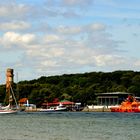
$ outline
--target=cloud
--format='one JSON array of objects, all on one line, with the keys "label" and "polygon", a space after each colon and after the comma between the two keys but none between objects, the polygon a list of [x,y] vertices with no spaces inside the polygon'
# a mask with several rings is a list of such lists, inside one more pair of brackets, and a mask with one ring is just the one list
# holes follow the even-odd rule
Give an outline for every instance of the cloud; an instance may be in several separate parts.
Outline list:
[{"label": "cloud", "polygon": [[29,10],[30,12],[30,7],[24,4],[17,4],[13,2],[11,2],[5,3],[7,2],[0,4],[0,17],[4,19],[8,18],[11,19],[19,19],[20,17],[20,19],[28,15]]},{"label": "cloud", "polygon": [[82,34],[87,33],[85,34],[89,33],[90,33],[90,34],[94,32],[95,33],[96,32],[105,31],[107,27],[106,26],[105,24],[97,23],[90,23],[92,24],[85,25],[81,26],[83,25],[79,26],[65,26],[61,25],[59,26],[55,29],[58,33],[70,35],[71,34],[72,35],[76,34],[75,35],[81,34],[82,32]]},{"label": "cloud", "polygon": [[[108,53],[117,53],[118,52],[114,49],[114,45],[117,49],[117,44],[119,43],[112,40],[110,35],[106,35],[106,27],[104,24],[98,23],[94,23],[90,24],[81,26],[57,26],[59,27],[53,29],[54,33],[50,34],[44,33],[41,35],[25,33],[12,32],[8,32],[4,33],[2,37],[0,39],[1,44],[3,44],[3,47],[13,50],[17,49],[18,50],[22,49],[24,56],[22,62],[26,61],[31,63],[30,64],[26,63],[26,68],[28,64],[32,67],[34,67],[40,71],[44,71],[47,67],[47,69],[54,69],[54,71],[59,68],[60,70],[62,66],[65,71],[68,67],[72,67],[78,69],[82,67],[91,66],[102,66],[109,63],[110,60],[112,62],[113,58],[113,54],[112,55],[108,55]],[[80,36],[81,34],[84,38],[83,40]],[[116,56],[114,56],[114,59],[116,59]]]},{"label": "cloud", "polygon": [[125,63],[125,59],[123,57],[115,55],[107,54],[103,54],[105,55],[101,55],[95,56],[96,64],[98,66],[113,66],[114,65],[119,66]]},{"label": "cloud", "polygon": [[62,3],[66,6],[76,6],[81,7],[88,6],[92,4],[93,4],[94,0],[85,0],[87,1],[83,0],[62,0]]},{"label": "cloud", "polygon": [[3,48],[9,48],[13,49],[16,45],[17,46],[20,48],[18,49],[22,48],[22,47],[27,45],[28,44],[32,44],[35,40],[35,35],[33,34],[26,34],[22,35],[18,33],[14,32],[8,32],[4,33],[4,34],[0,39],[0,43],[2,44]]},{"label": "cloud", "polygon": [[50,43],[56,42],[62,39],[58,36],[54,34],[51,35],[48,35],[44,36],[43,40],[45,41],[43,42]]},{"label": "cloud", "polygon": [[98,23],[94,23],[90,25],[89,24],[89,29],[93,31],[102,31],[106,29],[106,28],[105,24]]},{"label": "cloud", "polygon": [[65,34],[77,34],[82,32],[80,31],[83,31],[82,27],[78,26],[72,26],[74,27],[70,26],[64,26],[60,25],[62,26],[58,26],[56,30],[60,33]]},{"label": "cloud", "polygon": [[44,10],[47,15],[51,17],[61,17],[69,19],[70,17],[70,19],[75,18],[81,18],[83,13],[85,14],[89,7],[93,4],[94,0],[59,0],[61,1],[53,0],[54,1],[50,0],[46,0],[44,6],[45,4],[44,9]]},{"label": "cloud", "polygon": [[[84,72],[95,70],[107,70],[123,68],[139,68],[139,59],[132,58],[132,56],[139,57],[139,54],[132,54],[132,49],[139,50],[138,40],[139,38],[139,26],[135,26],[134,23],[138,25],[139,12],[135,13],[139,8],[135,10],[135,7],[129,7],[128,3],[121,2],[117,2],[113,0],[109,0],[109,2],[105,0],[59,0],[29,1],[5,0],[0,3],[0,28],[1,32],[0,37],[0,57],[4,62],[3,66],[13,66],[21,70],[26,68],[26,73],[29,77],[31,72],[35,74],[31,75],[33,79],[35,75],[50,74]],[[131,26],[126,26],[127,23],[131,23]],[[126,18],[125,22],[121,20]],[[131,9],[129,12],[126,10]],[[134,18],[133,22],[130,21]],[[139,51],[133,51],[137,53]]]},{"label": "cloud", "polygon": [[45,3],[49,6],[54,6],[67,7],[71,7],[72,5],[72,7],[76,6],[81,7],[88,6],[92,4],[93,4],[94,0],[85,0],[87,1],[83,0],[61,0],[59,1],[55,0],[51,1],[53,0],[47,0]]},{"label": "cloud", "polygon": [[13,31],[20,30],[25,30],[29,28],[30,26],[30,24],[26,22],[22,21],[13,21],[9,22],[6,22],[0,23],[0,30],[6,31],[13,30]]}]

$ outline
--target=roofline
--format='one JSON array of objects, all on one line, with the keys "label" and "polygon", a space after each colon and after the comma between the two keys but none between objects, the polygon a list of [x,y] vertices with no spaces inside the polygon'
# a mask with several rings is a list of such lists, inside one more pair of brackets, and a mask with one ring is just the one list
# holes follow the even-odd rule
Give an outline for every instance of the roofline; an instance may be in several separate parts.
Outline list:
[{"label": "roofline", "polygon": [[96,93],[96,95],[117,95],[115,94],[120,95],[125,95],[123,94],[128,95],[130,94],[131,95],[133,93],[121,92],[109,92],[105,93]]}]

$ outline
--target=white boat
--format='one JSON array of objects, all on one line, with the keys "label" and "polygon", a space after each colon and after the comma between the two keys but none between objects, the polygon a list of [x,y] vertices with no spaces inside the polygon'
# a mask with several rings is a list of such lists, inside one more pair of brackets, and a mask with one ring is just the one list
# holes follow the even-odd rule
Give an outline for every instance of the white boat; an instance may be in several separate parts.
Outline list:
[{"label": "white boat", "polygon": [[5,110],[1,109],[0,112],[0,114],[13,114],[18,112],[19,111],[11,109]]},{"label": "white boat", "polygon": [[63,105],[60,103],[59,106],[56,106],[55,111],[67,111],[67,107]]},{"label": "white boat", "polygon": [[40,109],[40,112],[49,112],[62,111],[67,111],[67,107],[66,107],[60,103],[59,105],[55,107],[51,107],[46,109]]},{"label": "white boat", "polygon": [[43,109],[45,108],[40,109],[40,112],[54,112],[55,110],[55,108],[53,107],[49,107],[51,108]]},{"label": "white boat", "polygon": [[[11,94],[9,97],[9,104],[6,106],[1,106],[0,109],[0,114],[10,114],[17,113],[19,111],[19,107],[18,107],[16,99],[13,91],[11,85],[10,86],[10,92],[11,90],[10,94]],[[15,105],[12,104],[13,100],[15,103]]]}]

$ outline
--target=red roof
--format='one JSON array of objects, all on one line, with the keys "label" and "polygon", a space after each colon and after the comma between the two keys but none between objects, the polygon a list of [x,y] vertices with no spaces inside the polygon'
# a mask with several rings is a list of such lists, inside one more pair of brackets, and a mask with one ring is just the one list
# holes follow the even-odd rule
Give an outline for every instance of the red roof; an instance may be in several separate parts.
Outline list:
[{"label": "red roof", "polygon": [[60,103],[63,105],[72,105],[76,103],[66,100],[62,100],[64,101],[57,102],[45,103],[44,103],[41,105],[51,106],[55,105],[54,106],[61,104]]},{"label": "red roof", "polygon": [[19,103],[26,103],[28,99],[27,98],[23,98],[19,100]]},{"label": "red roof", "polygon": [[66,100],[65,100],[58,102],[64,105],[72,105],[76,103]]}]

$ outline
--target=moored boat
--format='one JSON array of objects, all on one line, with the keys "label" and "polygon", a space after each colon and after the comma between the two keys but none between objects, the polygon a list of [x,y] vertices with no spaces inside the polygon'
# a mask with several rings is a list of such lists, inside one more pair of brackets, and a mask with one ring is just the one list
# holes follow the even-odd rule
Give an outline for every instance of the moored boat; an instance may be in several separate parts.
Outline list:
[{"label": "moored boat", "polygon": [[49,112],[62,111],[67,111],[67,107],[63,105],[60,103],[59,105],[55,107],[51,107],[46,109],[40,109],[40,112]]},{"label": "moored boat", "polygon": [[16,113],[20,110],[18,110],[18,106],[15,95],[12,88],[11,84],[13,83],[13,69],[7,69],[7,72],[6,77],[7,75],[6,84],[6,92],[8,105],[6,106],[1,106],[0,109],[0,114],[11,114]]},{"label": "moored boat", "polygon": [[0,112],[0,114],[13,114],[18,112],[19,111],[11,109],[5,110],[1,109]]},{"label": "moored boat", "polygon": [[51,108],[42,108],[41,107],[40,112],[54,112],[55,110],[55,108],[53,107],[49,107]]},{"label": "moored boat", "polygon": [[109,108],[111,109],[111,112],[139,112],[140,114],[140,101],[139,101],[134,97],[131,95],[129,95],[127,99],[121,103],[121,105],[114,107]]},{"label": "moored boat", "polygon": [[60,103],[59,106],[56,106],[55,111],[67,111],[67,107],[63,105]]}]

